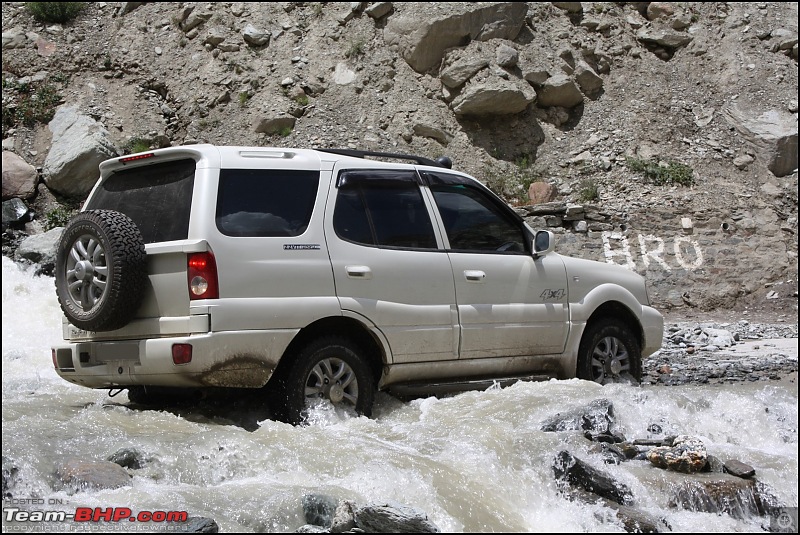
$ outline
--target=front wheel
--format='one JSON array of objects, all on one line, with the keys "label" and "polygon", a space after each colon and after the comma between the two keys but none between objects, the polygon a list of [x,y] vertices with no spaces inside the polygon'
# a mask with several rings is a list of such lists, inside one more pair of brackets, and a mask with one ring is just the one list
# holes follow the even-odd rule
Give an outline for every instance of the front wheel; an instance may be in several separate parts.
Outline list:
[{"label": "front wheel", "polygon": [[338,409],[343,409],[367,416],[371,415],[375,391],[375,378],[362,350],[345,338],[332,337],[318,340],[305,347],[287,372],[283,385],[284,415],[287,422],[297,425],[307,418],[308,412],[315,404],[328,402]]},{"label": "front wheel", "polygon": [[642,372],[641,353],[639,345],[627,326],[617,320],[605,320],[588,325],[580,345],[578,360],[577,376],[582,379],[590,380],[601,384],[614,383],[637,383],[641,381]]}]

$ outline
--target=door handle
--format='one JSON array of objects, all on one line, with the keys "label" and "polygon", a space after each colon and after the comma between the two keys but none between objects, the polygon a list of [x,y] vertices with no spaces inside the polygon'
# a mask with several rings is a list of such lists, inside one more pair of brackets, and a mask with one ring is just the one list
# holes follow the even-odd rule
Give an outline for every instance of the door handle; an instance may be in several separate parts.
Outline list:
[{"label": "door handle", "polygon": [[345,269],[347,274],[349,278],[366,280],[372,278],[372,272],[369,266],[359,265],[354,266],[346,266]]},{"label": "door handle", "polygon": [[472,282],[484,282],[486,275],[484,271],[478,270],[465,270],[464,275],[467,281]]}]

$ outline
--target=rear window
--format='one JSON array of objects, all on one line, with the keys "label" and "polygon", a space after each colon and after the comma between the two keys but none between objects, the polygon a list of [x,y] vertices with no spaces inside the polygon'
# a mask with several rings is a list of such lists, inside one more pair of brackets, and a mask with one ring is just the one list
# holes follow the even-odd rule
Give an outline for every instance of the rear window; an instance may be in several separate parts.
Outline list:
[{"label": "rear window", "polygon": [[251,169],[221,169],[216,214],[217,228],[224,234],[230,236],[287,237],[302,235],[307,229],[313,210],[319,184],[319,172],[301,170]]},{"label": "rear window", "polygon": [[150,243],[186,239],[188,235],[188,231],[195,171],[195,161],[191,159],[180,160],[122,169],[114,173],[101,184],[85,209],[106,209],[118,211],[130,217],[140,229],[145,243]]}]

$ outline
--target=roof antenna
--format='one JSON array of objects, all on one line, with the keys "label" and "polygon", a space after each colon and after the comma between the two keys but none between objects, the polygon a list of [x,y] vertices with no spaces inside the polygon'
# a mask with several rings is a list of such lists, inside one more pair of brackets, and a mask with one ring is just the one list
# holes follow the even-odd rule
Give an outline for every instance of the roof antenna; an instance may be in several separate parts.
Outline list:
[{"label": "roof antenna", "polygon": [[435,159],[435,161],[443,167],[447,169],[452,169],[452,161],[449,157],[445,156],[441,156]]}]

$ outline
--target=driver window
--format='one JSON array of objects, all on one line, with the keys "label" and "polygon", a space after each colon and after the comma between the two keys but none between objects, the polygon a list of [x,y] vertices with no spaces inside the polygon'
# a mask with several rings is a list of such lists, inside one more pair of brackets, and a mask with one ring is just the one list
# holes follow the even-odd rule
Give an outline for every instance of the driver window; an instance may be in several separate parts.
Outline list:
[{"label": "driver window", "polygon": [[479,189],[463,184],[431,183],[430,185],[448,236],[451,250],[491,252],[525,253],[527,249],[524,231],[518,223],[501,209],[489,195]]}]

